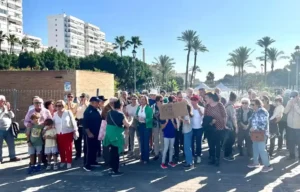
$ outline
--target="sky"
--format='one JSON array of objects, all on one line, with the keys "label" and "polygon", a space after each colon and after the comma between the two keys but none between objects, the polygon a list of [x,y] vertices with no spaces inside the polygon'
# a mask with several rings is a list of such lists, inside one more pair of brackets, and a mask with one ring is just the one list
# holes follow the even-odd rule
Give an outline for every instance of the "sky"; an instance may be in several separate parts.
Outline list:
[{"label": "sky", "polygon": [[[300,26],[299,24],[300,18],[299,14],[300,0],[254,0],[247,1],[237,0],[215,0],[211,1],[199,0],[89,0],[23,0],[23,9],[24,33],[42,38],[43,44],[47,45],[48,41],[47,16],[64,13],[74,16],[80,19],[93,24],[99,26],[102,31],[106,33],[106,40],[113,42],[115,37],[123,35],[128,39],[132,36],[139,36],[144,45],[138,50],[137,56],[142,60],[142,48],[145,48],[146,56],[146,62],[151,64],[155,58],[161,55],[166,55],[174,59],[175,63],[174,68],[178,73],[185,72],[187,52],[184,49],[185,44],[177,39],[183,31],[191,29],[196,31],[203,44],[208,48],[209,52],[198,54],[198,59],[197,63],[203,71],[196,76],[201,80],[204,81],[208,72],[211,71],[215,73],[216,79],[220,79],[226,74],[233,74],[233,69],[227,66],[228,53],[241,46],[246,46],[255,50],[251,56],[252,61],[256,68],[245,69],[250,72],[261,71],[261,62],[256,59],[258,56],[262,56],[263,49],[256,45],[257,40],[265,36],[269,36],[277,41],[270,46],[283,51],[288,56],[293,52],[296,45],[300,45]],[[280,60],[275,64],[275,68],[283,68],[288,62],[288,60]],[[190,66],[193,65],[193,54],[191,54]],[[126,51],[125,54],[131,55],[131,51]],[[268,70],[270,70],[270,64],[268,64]]]}]

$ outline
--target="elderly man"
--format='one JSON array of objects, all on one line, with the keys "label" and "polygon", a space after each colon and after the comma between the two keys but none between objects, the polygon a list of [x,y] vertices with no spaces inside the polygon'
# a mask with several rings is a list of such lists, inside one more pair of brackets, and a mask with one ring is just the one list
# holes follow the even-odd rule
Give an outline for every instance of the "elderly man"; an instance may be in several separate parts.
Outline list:
[{"label": "elderly man", "polygon": [[97,152],[99,147],[98,138],[99,133],[102,119],[100,114],[98,110],[100,99],[97,97],[91,97],[90,102],[90,104],[87,108],[84,113],[83,120],[83,126],[85,135],[84,136],[84,165],[83,169],[87,171],[91,171],[91,166],[99,166],[99,163],[95,160],[97,160]]},{"label": "elderly man", "polygon": [[[34,113],[38,113],[40,117],[38,121],[40,123],[38,124],[43,124],[46,119],[52,119],[52,116],[49,110],[43,107],[43,99],[38,97],[39,98],[35,98],[33,101],[34,108],[28,111],[25,117],[24,124],[27,129],[26,133],[27,137],[29,137],[30,129],[33,127],[31,117]],[[45,155],[42,155],[42,160],[46,167],[47,163],[46,157]],[[42,153],[43,154],[43,150]]]},{"label": "elderly man", "polygon": [[4,95],[0,95],[0,164],[1,164],[3,160],[2,158],[2,154],[3,140],[5,140],[8,146],[10,161],[19,161],[20,159],[16,157],[15,152],[15,148],[14,137],[11,130],[10,131],[10,127],[12,123],[12,118],[14,118],[14,114],[11,110],[10,103],[6,102],[6,99]]},{"label": "elderly man", "polygon": [[185,98],[188,103],[191,104],[191,98],[194,94],[194,89],[192,88],[188,88],[186,91],[186,97]]},{"label": "elderly man", "polygon": [[77,105],[78,104],[74,103],[74,95],[72,93],[68,93],[67,98],[67,102],[65,108],[67,110],[73,111],[72,112],[75,118],[76,116],[77,109]]}]

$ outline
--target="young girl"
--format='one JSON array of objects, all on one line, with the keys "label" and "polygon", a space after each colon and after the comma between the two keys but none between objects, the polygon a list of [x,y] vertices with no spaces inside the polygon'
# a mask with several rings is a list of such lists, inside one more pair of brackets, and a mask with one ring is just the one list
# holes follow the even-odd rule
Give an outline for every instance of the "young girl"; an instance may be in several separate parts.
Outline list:
[{"label": "young girl", "polygon": [[174,149],[175,135],[177,127],[177,124],[176,119],[167,120],[169,119],[165,120],[162,120],[161,123],[162,128],[164,137],[164,148],[162,157],[162,161],[161,168],[166,169],[167,167],[165,163],[166,159],[166,156],[169,150],[169,163],[168,163],[171,167],[175,167],[176,165],[172,160]]},{"label": "young girl", "polygon": [[53,156],[54,161],[53,170],[57,170],[58,169],[57,164],[57,152],[58,154],[56,135],[56,129],[55,129],[53,120],[49,119],[46,119],[44,123],[45,126],[44,131],[44,137],[43,135],[45,142],[45,154],[47,155],[47,159],[49,163],[46,169],[46,170],[50,170],[51,168],[51,157]]}]

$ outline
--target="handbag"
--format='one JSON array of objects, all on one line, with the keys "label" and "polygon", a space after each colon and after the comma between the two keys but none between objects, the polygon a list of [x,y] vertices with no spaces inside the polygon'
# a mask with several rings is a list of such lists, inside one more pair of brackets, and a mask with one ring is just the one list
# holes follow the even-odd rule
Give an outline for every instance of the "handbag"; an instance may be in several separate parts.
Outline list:
[{"label": "handbag", "polygon": [[[70,113],[70,110],[68,110],[68,114],[70,118],[71,124],[72,129],[75,130],[75,126],[73,122],[73,117]],[[73,134],[74,141],[75,140],[77,140],[79,136],[78,130],[77,132],[76,130]]]},{"label": "handbag", "polygon": [[106,133],[106,129],[107,121],[106,120],[102,120],[99,133],[98,136],[98,140],[101,141],[104,139]]},{"label": "handbag", "polygon": [[264,142],[265,140],[265,131],[252,131],[251,133],[250,131],[251,140],[257,142]]}]

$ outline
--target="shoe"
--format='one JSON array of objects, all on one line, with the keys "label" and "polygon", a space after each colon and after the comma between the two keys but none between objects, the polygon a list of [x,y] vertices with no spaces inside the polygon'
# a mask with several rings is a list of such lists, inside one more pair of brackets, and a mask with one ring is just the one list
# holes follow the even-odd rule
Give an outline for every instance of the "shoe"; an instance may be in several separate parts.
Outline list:
[{"label": "shoe", "polygon": [[222,158],[227,161],[234,161],[236,159],[234,157],[230,156],[228,157],[227,157]]},{"label": "shoe", "polygon": [[65,165],[65,163],[60,163],[60,168],[63,168]]},{"label": "shoe", "polygon": [[239,156],[244,156],[244,153],[243,152],[239,152]]},{"label": "shoe", "polygon": [[154,157],[153,160],[155,161],[159,159],[159,156],[158,155]]},{"label": "shoe", "polygon": [[76,156],[75,159],[75,160],[79,160],[81,157]]},{"label": "shoe", "polygon": [[172,167],[176,167],[177,164],[173,162],[169,162],[168,165]]},{"label": "shoe", "polygon": [[35,168],[36,173],[37,172],[41,171],[41,165],[39,163]]},{"label": "shoe", "polygon": [[68,169],[72,168],[72,164],[71,163],[67,163],[67,169]]},{"label": "shoe", "polygon": [[262,170],[260,171],[264,173],[265,173],[269,172],[273,170],[273,168],[270,164],[270,166],[264,166]]},{"label": "shoe", "polygon": [[101,167],[101,164],[97,162],[94,163],[90,165],[93,167]]},{"label": "shoe", "polygon": [[57,164],[54,164],[53,166],[53,170],[58,170],[58,168]]},{"label": "shoe", "polygon": [[28,174],[32,174],[34,171],[34,167],[33,166],[29,166],[27,172]]},{"label": "shoe", "polygon": [[215,166],[219,167],[220,163],[220,160],[218,159],[216,159],[215,164]]},{"label": "shoe", "polygon": [[88,172],[93,171],[90,169],[92,168],[88,166],[84,166],[83,169]]},{"label": "shoe", "polygon": [[201,157],[199,156],[197,156],[196,163],[199,164],[201,163]]},{"label": "shoe", "polygon": [[290,155],[288,158],[288,160],[295,160],[296,159],[294,155]]},{"label": "shoe", "polygon": [[192,164],[186,164],[185,163],[184,168],[193,168],[195,166]]},{"label": "shoe", "polygon": [[163,169],[169,168],[163,163],[161,165],[162,170]]},{"label": "shoe", "polygon": [[46,172],[47,171],[51,170],[51,166],[49,164],[46,168]]},{"label": "shoe", "polygon": [[11,158],[10,161],[11,162],[16,162],[22,160],[20,158],[16,157],[15,158]]},{"label": "shoe", "polygon": [[259,168],[260,166],[260,164],[250,164],[249,163],[248,168],[252,168],[250,169],[255,168]]},{"label": "shoe", "polygon": [[115,173],[111,174],[112,177],[116,177],[124,175],[124,173],[122,172],[113,172]]}]

